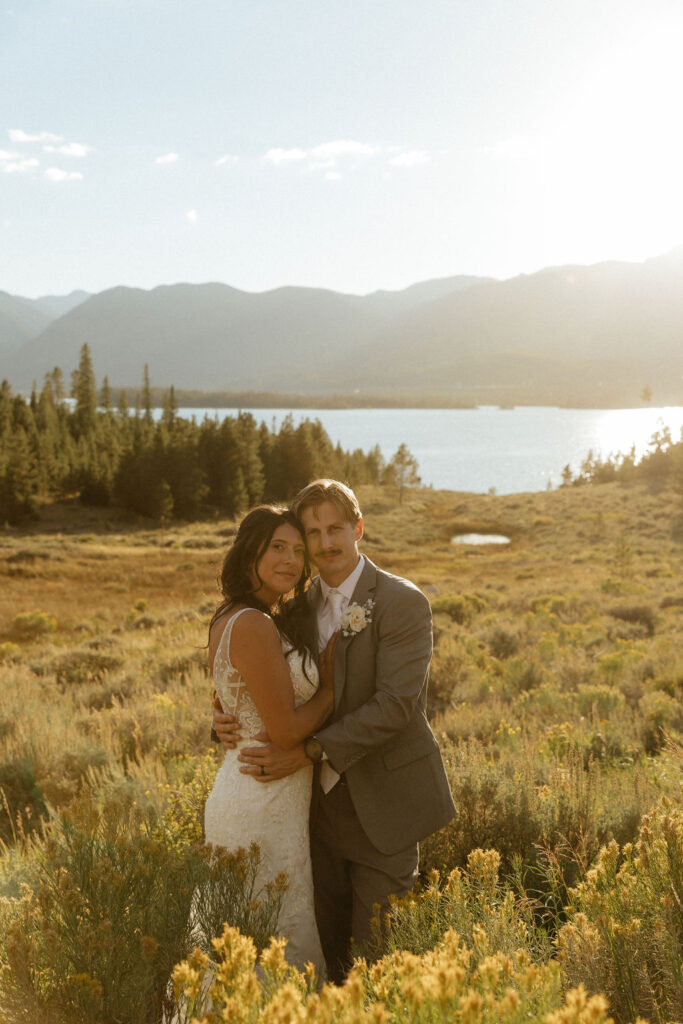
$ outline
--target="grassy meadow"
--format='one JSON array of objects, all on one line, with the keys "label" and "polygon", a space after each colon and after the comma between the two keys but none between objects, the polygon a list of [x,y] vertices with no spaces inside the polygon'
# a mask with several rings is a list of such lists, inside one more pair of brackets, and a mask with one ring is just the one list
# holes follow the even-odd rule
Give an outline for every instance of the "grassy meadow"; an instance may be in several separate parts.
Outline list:
[{"label": "grassy meadow", "polygon": [[[395,906],[366,952],[343,989],[323,988],[286,967],[280,945],[270,942],[282,879],[266,893],[253,892],[255,850],[215,862],[202,847],[201,811],[220,757],[209,741],[211,684],[204,667],[207,624],[217,601],[217,571],[236,524],[226,519],[157,528],[125,518],[114,509],[89,510],[74,502],[51,505],[29,527],[0,530],[0,1021],[52,1023],[159,1022],[172,1003],[167,982],[176,963],[177,1020],[191,1021],[208,983],[215,993],[209,1021],[339,1021],[588,1022],[683,1021],[683,817],[681,796],[683,723],[683,544],[671,537],[681,500],[674,492],[612,483],[525,495],[491,496],[412,489],[399,506],[392,488],[358,488],[367,528],[362,550],[382,567],[413,579],[432,600],[435,634],[429,713],[445,758],[459,817],[421,846],[422,884],[414,899]],[[469,532],[506,534],[510,545],[455,546],[452,535]],[[198,907],[213,948],[191,931]]]}]

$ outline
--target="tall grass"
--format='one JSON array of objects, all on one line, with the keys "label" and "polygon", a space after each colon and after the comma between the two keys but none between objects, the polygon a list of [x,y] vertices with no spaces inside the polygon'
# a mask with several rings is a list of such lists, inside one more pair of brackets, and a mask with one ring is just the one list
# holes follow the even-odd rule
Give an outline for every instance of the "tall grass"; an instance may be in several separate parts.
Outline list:
[{"label": "tall grass", "polygon": [[[627,492],[614,486],[501,498],[415,490],[398,509],[381,492],[360,493],[371,528],[367,553],[389,570],[411,576],[433,599],[435,634],[430,713],[445,759],[459,815],[421,846],[422,884],[415,899],[393,906],[346,990],[322,989],[284,965],[279,944],[268,946],[281,885],[259,895],[250,890],[253,852],[223,867],[202,845],[202,807],[221,755],[209,745],[211,686],[204,668],[205,623],[214,606],[216,568],[235,523],[171,524],[163,534],[78,513],[63,536],[0,531],[0,914],[0,1018],[11,1024],[158,1020],[171,995],[167,983],[177,961],[185,1017],[210,984],[236,1020],[376,1020],[602,1021],[609,1012],[622,1024],[641,1014],[657,1024],[677,1013],[675,959],[681,935],[677,922],[679,826],[683,689],[681,590],[683,548],[663,525],[675,506],[670,493]],[[508,548],[471,554],[449,542],[464,520],[514,537]],[[667,852],[657,845],[668,828]]]}]

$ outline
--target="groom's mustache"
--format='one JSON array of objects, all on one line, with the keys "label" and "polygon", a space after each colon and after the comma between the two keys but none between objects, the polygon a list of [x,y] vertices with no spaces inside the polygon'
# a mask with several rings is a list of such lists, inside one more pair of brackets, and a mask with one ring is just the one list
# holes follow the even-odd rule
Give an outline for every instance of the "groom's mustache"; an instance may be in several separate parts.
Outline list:
[{"label": "groom's mustache", "polygon": [[330,548],[321,550],[319,554],[323,556],[335,555],[341,553],[340,549]]}]

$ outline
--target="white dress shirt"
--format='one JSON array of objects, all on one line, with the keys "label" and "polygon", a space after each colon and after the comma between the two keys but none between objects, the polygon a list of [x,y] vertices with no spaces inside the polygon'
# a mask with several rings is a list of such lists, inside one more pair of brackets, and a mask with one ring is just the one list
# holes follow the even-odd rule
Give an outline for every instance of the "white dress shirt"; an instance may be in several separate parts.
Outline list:
[{"label": "white dress shirt", "polygon": [[[319,642],[319,650],[323,650],[334,632],[340,628],[341,616],[348,606],[365,564],[365,558],[361,555],[358,563],[354,569],[339,586],[332,588],[320,577],[321,597],[317,612],[317,622]],[[333,611],[333,603],[329,598],[330,590],[338,592],[342,597],[338,604],[338,612]]]}]

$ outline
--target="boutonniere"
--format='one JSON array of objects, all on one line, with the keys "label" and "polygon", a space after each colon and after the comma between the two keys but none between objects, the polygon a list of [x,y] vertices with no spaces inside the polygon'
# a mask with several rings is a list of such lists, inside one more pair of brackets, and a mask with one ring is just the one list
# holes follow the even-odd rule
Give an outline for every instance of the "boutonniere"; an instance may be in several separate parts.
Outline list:
[{"label": "boutonniere", "polygon": [[366,626],[372,622],[372,614],[375,602],[370,598],[362,605],[355,603],[349,604],[342,614],[340,624],[342,635],[346,637],[351,637],[359,633],[366,628]]}]

